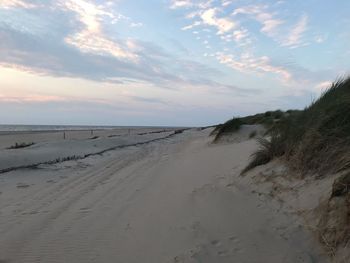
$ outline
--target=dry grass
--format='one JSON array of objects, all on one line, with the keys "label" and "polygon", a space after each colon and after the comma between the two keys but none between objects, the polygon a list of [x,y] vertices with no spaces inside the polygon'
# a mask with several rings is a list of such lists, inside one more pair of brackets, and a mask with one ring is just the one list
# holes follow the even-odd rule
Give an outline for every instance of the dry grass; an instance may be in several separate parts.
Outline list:
[{"label": "dry grass", "polygon": [[[283,155],[291,167],[305,174],[316,174],[323,175],[330,172],[332,173],[342,171],[350,168],[350,78],[334,82],[334,84],[318,99],[303,111],[294,111],[282,116],[279,121],[274,123],[269,130],[268,133],[271,138],[270,140],[260,140],[261,147],[256,154],[253,155],[253,159],[245,171],[272,159]],[[278,154],[269,149],[278,149]]]},{"label": "dry grass", "polygon": [[235,132],[239,130],[242,124],[244,124],[240,118],[232,118],[232,119],[221,125],[217,126],[217,127],[212,133],[212,134],[216,134],[214,140],[214,142],[217,142],[222,136]]},{"label": "dry grass", "polygon": [[31,146],[35,144],[33,142],[29,143],[17,143],[16,141],[15,145],[10,146],[8,149],[17,149],[30,147]]}]

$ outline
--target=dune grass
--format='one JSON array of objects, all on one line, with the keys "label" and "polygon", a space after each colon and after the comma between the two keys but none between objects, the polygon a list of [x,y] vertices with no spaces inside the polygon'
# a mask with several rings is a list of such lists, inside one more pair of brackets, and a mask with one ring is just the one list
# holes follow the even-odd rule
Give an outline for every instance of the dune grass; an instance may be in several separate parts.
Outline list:
[{"label": "dune grass", "polygon": [[252,131],[249,135],[249,138],[253,138],[257,136],[257,131],[256,130]]},{"label": "dune grass", "polygon": [[15,145],[10,146],[8,149],[19,149],[29,147],[33,145],[35,144],[33,142],[29,143],[23,143],[25,142],[21,143],[17,143],[16,141]]},{"label": "dune grass", "polygon": [[[284,112],[280,110],[275,111],[268,111],[266,112],[244,117],[235,117],[228,121],[223,124],[218,124],[215,128],[211,133],[211,135],[215,135],[214,142],[216,142],[224,135],[230,134],[238,131],[242,125],[248,125],[259,124],[264,126],[268,131],[277,123],[287,116],[293,116],[301,111],[295,110],[291,110]],[[258,134],[253,132],[250,134],[250,138],[254,137]]]},{"label": "dune grass", "polygon": [[276,157],[284,156],[291,167],[298,170],[304,174],[309,173],[317,173],[321,175],[327,172],[338,172],[350,168],[350,77],[336,82],[316,100],[308,107],[302,111],[293,111],[288,114],[284,114],[279,121],[274,123],[268,131],[269,138],[260,140],[260,148],[252,157],[251,161],[244,171],[247,171],[259,165],[264,164]]},{"label": "dune grass", "polygon": [[218,141],[219,138],[226,134],[232,133],[238,131],[243,123],[243,121],[239,118],[232,118],[232,119],[228,121],[223,124],[217,126],[216,129],[213,130],[212,134],[215,134],[214,142]]}]

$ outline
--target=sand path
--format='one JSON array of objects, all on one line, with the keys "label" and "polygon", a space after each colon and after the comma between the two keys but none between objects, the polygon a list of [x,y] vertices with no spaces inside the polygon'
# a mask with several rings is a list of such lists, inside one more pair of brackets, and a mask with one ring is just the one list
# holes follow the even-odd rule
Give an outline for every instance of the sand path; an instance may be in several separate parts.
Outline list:
[{"label": "sand path", "polygon": [[100,157],[93,157],[77,162],[68,162],[35,170],[19,170],[0,176],[0,262],[118,262],[122,263],[143,262],[239,262],[244,263],[273,262],[322,262],[317,255],[317,250],[310,240],[309,234],[305,233],[293,217],[277,211],[272,207],[262,201],[244,187],[235,186],[234,178],[245,165],[249,156],[256,146],[254,140],[233,144],[212,146],[208,144],[208,131],[200,132],[190,132],[162,141],[107,153]]}]

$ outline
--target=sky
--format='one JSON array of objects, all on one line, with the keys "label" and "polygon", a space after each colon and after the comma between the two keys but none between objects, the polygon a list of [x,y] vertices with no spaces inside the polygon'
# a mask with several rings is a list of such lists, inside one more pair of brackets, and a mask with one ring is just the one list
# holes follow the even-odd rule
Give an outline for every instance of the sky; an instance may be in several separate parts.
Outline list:
[{"label": "sky", "polygon": [[235,116],[243,116],[269,110],[302,109],[321,94],[335,80],[348,75],[350,66],[350,19],[348,15],[350,8],[350,1],[346,0],[263,0],[118,0],[114,1],[92,0],[0,0],[0,124],[110,125],[204,126],[220,123]]}]

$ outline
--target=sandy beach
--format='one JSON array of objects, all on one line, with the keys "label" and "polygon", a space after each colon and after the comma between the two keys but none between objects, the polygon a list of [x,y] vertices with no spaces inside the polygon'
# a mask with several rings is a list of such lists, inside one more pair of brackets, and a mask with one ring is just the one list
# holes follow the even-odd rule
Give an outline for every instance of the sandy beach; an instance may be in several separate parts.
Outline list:
[{"label": "sandy beach", "polygon": [[52,141],[41,142],[23,149],[0,151],[0,168],[46,161],[53,158],[101,151],[108,148],[126,146],[81,159],[42,165],[29,169],[17,169],[0,175],[0,262],[122,262],[212,262],[268,263],[327,262],[325,255],[312,234],[304,226],[303,219],[295,213],[283,208],[279,202],[273,202],[256,193],[256,188],[249,179],[238,176],[247,163],[250,156],[257,148],[256,140],[245,137],[230,143],[211,144],[210,129],[201,130],[191,129],[179,134],[172,132],[100,138],[93,140],[70,140],[65,143]]}]

